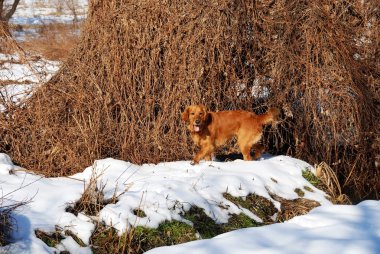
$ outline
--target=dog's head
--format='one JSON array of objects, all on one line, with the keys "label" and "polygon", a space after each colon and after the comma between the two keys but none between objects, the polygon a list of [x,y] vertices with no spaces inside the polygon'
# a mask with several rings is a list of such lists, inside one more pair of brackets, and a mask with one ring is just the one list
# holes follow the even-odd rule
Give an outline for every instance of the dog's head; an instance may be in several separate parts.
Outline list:
[{"label": "dog's head", "polygon": [[195,132],[196,133],[201,131],[207,126],[210,121],[211,116],[208,112],[207,108],[205,106],[201,105],[191,105],[186,108],[182,114],[182,120],[188,123],[189,123],[188,127],[191,132]]}]

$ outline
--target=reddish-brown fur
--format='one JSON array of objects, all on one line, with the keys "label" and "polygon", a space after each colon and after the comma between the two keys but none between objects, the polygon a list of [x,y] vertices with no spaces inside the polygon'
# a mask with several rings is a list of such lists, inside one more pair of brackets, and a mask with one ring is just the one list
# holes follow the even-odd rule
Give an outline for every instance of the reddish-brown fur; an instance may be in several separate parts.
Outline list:
[{"label": "reddish-brown fur", "polygon": [[258,159],[263,151],[263,146],[258,143],[262,136],[263,126],[276,121],[279,114],[279,110],[275,108],[271,108],[267,113],[260,115],[256,115],[255,113],[246,111],[238,110],[229,111],[209,112],[205,106],[201,105],[191,105],[186,108],[182,115],[182,120],[188,123],[188,128],[195,144],[200,147],[200,151],[195,156],[192,163],[197,164],[202,159],[211,160],[211,157],[216,148],[222,145],[236,135],[238,144],[245,160],[252,160],[250,153],[251,148],[253,146],[255,154],[254,159]]}]

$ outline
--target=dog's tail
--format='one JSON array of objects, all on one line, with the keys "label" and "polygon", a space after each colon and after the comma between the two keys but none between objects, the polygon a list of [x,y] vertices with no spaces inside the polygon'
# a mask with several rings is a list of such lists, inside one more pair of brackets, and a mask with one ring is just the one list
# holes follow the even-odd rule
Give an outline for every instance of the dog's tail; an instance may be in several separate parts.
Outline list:
[{"label": "dog's tail", "polygon": [[263,114],[258,116],[259,120],[262,124],[263,125],[269,124],[273,124],[273,123],[277,122],[280,114],[280,110],[276,108],[270,108],[267,113]]}]

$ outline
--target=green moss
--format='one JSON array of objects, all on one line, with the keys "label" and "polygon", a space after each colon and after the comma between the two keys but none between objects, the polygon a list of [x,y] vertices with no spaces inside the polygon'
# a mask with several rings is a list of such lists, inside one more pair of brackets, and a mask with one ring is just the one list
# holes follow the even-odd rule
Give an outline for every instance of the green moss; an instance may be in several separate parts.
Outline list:
[{"label": "green moss", "polygon": [[184,218],[193,222],[193,226],[195,230],[199,233],[202,239],[206,239],[214,237],[220,234],[242,228],[258,226],[261,224],[253,220],[243,213],[237,214],[232,214],[227,223],[218,224],[205,213],[204,210],[198,207],[192,207],[189,211],[185,213]]},{"label": "green moss", "polygon": [[310,192],[314,192],[314,190],[308,186],[304,186],[304,188],[305,190]]},{"label": "green moss", "polygon": [[320,186],[320,181],[318,177],[313,174],[309,169],[306,169],[302,171],[302,176],[309,182],[314,186],[318,188],[319,184]]},{"label": "green moss", "polygon": [[146,215],[144,211],[140,209],[136,209],[132,212],[134,212],[134,216],[135,214],[136,216],[141,218],[146,217]]},{"label": "green moss", "polygon": [[113,228],[106,228],[100,225],[95,231],[91,239],[91,244],[93,253],[127,253],[136,254],[145,252],[156,247],[172,245],[192,241],[197,239],[195,229],[189,225],[185,223],[177,221],[166,221],[161,223],[158,228],[148,228],[139,226],[125,233],[119,237]]},{"label": "green moss", "polygon": [[272,217],[277,211],[277,210],[274,205],[271,201],[265,198],[255,194],[250,194],[245,197],[246,198],[238,197],[234,197],[228,193],[224,193],[223,196],[228,200],[232,202],[238,206],[248,209],[259,217],[265,222],[272,222],[271,216]]},{"label": "green moss", "polygon": [[218,224],[211,218],[207,215],[206,214],[203,209],[193,206],[189,211],[185,213],[183,217],[188,220],[192,222],[194,228],[201,236],[204,239],[212,238],[213,237],[224,232],[220,224]]},{"label": "green moss", "polygon": [[125,234],[121,237],[119,237],[115,229],[114,228],[106,227],[102,224],[98,224],[95,229],[95,230],[90,239],[91,248],[94,254],[113,253],[121,253],[122,246],[125,245],[125,238],[127,235]]},{"label": "green moss", "polygon": [[228,223],[222,225],[223,232],[227,232],[235,230],[242,228],[253,227],[260,226],[261,224],[255,221],[249,217],[245,214],[243,213],[239,213],[241,214],[234,214],[229,218]]},{"label": "green moss", "polygon": [[[257,222],[249,217],[243,213],[231,215],[227,223],[222,224],[218,224],[205,213],[204,210],[198,207],[192,207],[189,211],[184,214],[184,218],[194,223],[194,229],[200,234],[203,239],[211,238],[223,233],[242,228],[258,226],[262,225],[262,223]],[[245,197],[234,197],[228,193],[224,193],[223,196],[230,201],[239,206],[247,209],[258,216],[264,221],[268,221],[272,222],[271,216],[273,216],[277,211],[272,202],[260,196],[254,194],[250,194]]]},{"label": "green moss", "polygon": [[304,191],[303,191],[299,188],[297,188],[294,190],[295,194],[296,192],[299,197],[304,197],[305,194]]},{"label": "green moss", "polygon": [[64,238],[59,232],[47,233],[43,231],[37,229],[36,231],[35,229],[35,234],[37,238],[41,239],[44,243],[50,247],[54,247]]},{"label": "green moss", "polygon": [[134,238],[134,242],[138,244],[143,252],[159,246],[167,246],[192,241],[197,239],[196,234],[196,230],[191,226],[185,223],[177,221],[166,221],[160,224],[158,228],[154,229],[150,228],[140,227],[140,226],[135,228],[133,238]]},{"label": "green moss", "polygon": [[[120,237],[117,234],[114,229],[105,227],[100,225],[91,238],[91,245],[94,254],[101,253],[129,253],[134,254],[143,253],[153,248],[183,243],[196,240],[198,233],[202,239],[211,238],[223,233],[242,228],[258,226],[262,224],[255,221],[243,213],[231,215],[227,223],[219,224],[209,217],[202,208],[194,206],[188,211],[183,214],[183,218],[192,222],[193,226],[177,221],[166,221],[160,224],[158,228],[148,228],[139,226],[131,230]],[[265,219],[269,219],[277,211],[271,201],[257,195],[251,194],[244,198],[240,197],[234,197],[229,194],[225,193],[224,197],[237,205],[245,208],[260,216]],[[142,217],[146,215],[140,210],[135,210],[135,214]]]},{"label": "green moss", "polygon": [[191,226],[185,223],[176,221],[172,221],[170,222],[166,222],[161,224],[158,228],[158,230],[164,238],[165,240],[166,245],[170,245],[196,240],[196,233],[195,229]]}]

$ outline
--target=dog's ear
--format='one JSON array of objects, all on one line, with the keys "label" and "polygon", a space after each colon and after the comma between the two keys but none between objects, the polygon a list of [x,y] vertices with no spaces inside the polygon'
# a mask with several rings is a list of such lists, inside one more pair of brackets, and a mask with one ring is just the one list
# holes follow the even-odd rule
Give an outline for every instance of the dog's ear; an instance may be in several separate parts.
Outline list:
[{"label": "dog's ear", "polygon": [[204,114],[204,122],[207,126],[208,125],[210,124],[212,120],[212,116],[207,107],[203,105],[201,105],[202,110]]},{"label": "dog's ear", "polygon": [[186,107],[186,108],[182,114],[181,117],[184,122],[188,122],[189,120],[189,107]]},{"label": "dog's ear", "polygon": [[212,114],[209,112],[207,112],[205,118],[205,124],[207,125],[211,124],[212,120]]}]

